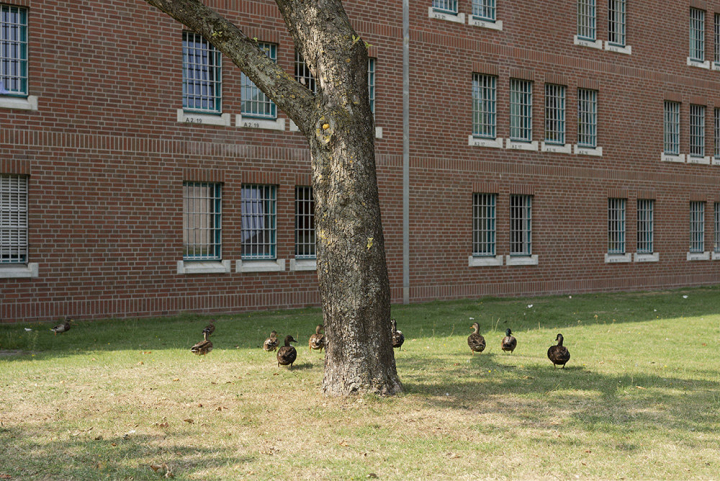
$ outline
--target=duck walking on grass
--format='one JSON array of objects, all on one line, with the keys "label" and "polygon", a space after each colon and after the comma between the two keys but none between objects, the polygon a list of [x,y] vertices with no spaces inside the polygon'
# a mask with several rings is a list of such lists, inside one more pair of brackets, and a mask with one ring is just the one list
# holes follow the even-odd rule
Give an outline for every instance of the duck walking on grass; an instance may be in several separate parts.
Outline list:
[{"label": "duck walking on grass", "polygon": [[208,336],[207,332],[203,331],[204,341],[198,342],[191,348],[191,352],[197,355],[205,355],[209,353],[213,348],[212,342],[208,340]]},{"label": "duck walking on grass", "polygon": [[269,338],[264,341],[263,348],[264,350],[269,352],[274,351],[277,349],[279,344],[276,331],[272,331]]},{"label": "duck walking on grass", "polygon": [[479,334],[479,325],[476,321],[471,327],[474,332],[468,336],[467,343],[470,348],[473,356],[475,352],[483,352],[486,346],[486,342],[483,336]]},{"label": "duck walking on grass", "polygon": [[215,329],[215,324],[214,326],[215,319],[211,319],[213,320],[210,320],[210,324],[208,324],[202,332],[203,332],[203,334],[207,333],[207,336],[209,336],[214,333]]},{"label": "duck walking on grass", "polygon": [[397,330],[397,323],[395,319],[391,319],[391,326],[392,342],[393,348],[399,348],[401,351],[401,347],[405,341],[402,331]]},{"label": "duck walking on grass", "polygon": [[54,332],[54,335],[61,334],[68,331],[71,327],[72,319],[66,319],[64,322],[50,329],[50,330]]},{"label": "duck walking on grass", "polygon": [[552,346],[548,349],[548,358],[553,362],[554,366],[558,365],[562,365],[563,369],[570,358],[570,354],[567,348],[563,346],[563,338],[562,334],[558,334],[556,338],[558,345]]},{"label": "duck walking on grass", "polygon": [[323,325],[317,325],[316,327],[315,334],[311,335],[309,342],[309,347],[310,351],[315,350],[320,350],[322,353],[322,350],[325,346],[325,336],[319,331],[324,330]]},{"label": "duck walking on grass", "polygon": [[512,353],[517,345],[517,339],[512,335],[512,331],[509,327],[506,331],[506,336],[502,339],[501,346],[502,350],[507,352],[508,351]]},{"label": "duck walking on grass", "polygon": [[284,346],[280,347],[277,353],[278,368],[281,365],[289,365],[291,370],[293,364],[297,357],[297,350],[289,344],[296,341],[291,335],[285,336]]}]

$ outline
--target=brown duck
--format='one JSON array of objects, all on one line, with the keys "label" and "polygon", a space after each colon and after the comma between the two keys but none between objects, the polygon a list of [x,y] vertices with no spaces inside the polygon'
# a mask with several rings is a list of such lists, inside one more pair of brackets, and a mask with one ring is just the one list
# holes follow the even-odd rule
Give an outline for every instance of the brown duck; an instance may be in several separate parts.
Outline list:
[{"label": "brown duck", "polygon": [[66,319],[64,322],[50,329],[50,330],[54,332],[54,335],[61,334],[68,331],[71,327],[72,319]]},{"label": "brown duck", "polygon": [[215,329],[215,324],[214,326],[215,319],[211,319],[213,320],[210,320],[210,324],[208,324],[202,332],[203,332],[203,334],[207,333],[208,337],[209,336],[214,333]]},{"label": "brown duck", "polygon": [[507,352],[508,351],[512,353],[517,345],[517,339],[512,335],[512,331],[509,327],[506,331],[506,336],[502,339],[501,346],[502,350]]},{"label": "brown duck", "polygon": [[402,331],[397,330],[397,323],[395,319],[391,319],[391,326],[392,342],[393,348],[399,348],[401,351],[401,347],[405,341]]},{"label": "brown duck", "polygon": [[473,356],[475,352],[483,352],[486,346],[486,342],[483,336],[479,334],[479,325],[476,321],[471,327],[474,332],[468,336],[467,343],[470,348]]},{"label": "brown duck", "polygon": [[263,348],[264,350],[269,352],[271,351],[275,351],[278,347],[279,344],[276,331],[272,331],[269,338],[264,341]]},{"label": "brown duck", "polygon": [[312,350],[318,350],[322,351],[325,346],[325,336],[319,331],[324,330],[323,325],[317,325],[316,327],[315,334],[311,335],[309,339],[309,348],[312,352]]},{"label": "brown duck", "polygon": [[556,338],[558,345],[552,346],[548,349],[548,358],[553,362],[554,366],[560,365],[564,368],[566,363],[570,360],[570,354],[567,348],[563,346],[563,338],[562,334],[558,334]]},{"label": "brown duck", "polygon": [[292,342],[298,342],[290,335],[286,336],[284,341],[284,345],[278,349],[277,356],[278,366],[283,365],[289,365],[292,369],[292,365],[295,361],[297,357],[297,352],[295,348],[289,344]]},{"label": "brown duck", "polygon": [[208,340],[208,336],[207,332],[203,331],[204,340],[197,343],[191,348],[191,352],[197,355],[205,355],[212,351],[213,347],[212,342]]}]

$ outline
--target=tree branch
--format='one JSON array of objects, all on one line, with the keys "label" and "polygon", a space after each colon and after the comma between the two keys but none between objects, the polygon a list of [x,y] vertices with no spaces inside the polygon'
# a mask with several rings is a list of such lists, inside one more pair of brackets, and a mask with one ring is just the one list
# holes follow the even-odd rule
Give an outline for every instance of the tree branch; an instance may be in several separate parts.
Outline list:
[{"label": "tree branch", "polygon": [[239,28],[212,9],[202,4],[200,0],[144,0],[149,4],[157,8],[202,36],[232,61],[262,91],[283,111],[294,121],[301,131],[306,132],[314,127],[315,95],[302,85],[270,59],[258,46],[256,40],[248,38]]}]

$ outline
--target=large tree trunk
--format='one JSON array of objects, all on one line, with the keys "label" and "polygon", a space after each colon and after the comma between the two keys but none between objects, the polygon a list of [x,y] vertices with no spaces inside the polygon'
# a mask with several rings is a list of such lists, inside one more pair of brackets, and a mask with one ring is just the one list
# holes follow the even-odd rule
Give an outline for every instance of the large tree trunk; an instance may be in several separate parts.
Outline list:
[{"label": "large tree trunk", "polygon": [[235,26],[196,0],[145,0],[202,35],[232,60],[284,111],[291,117],[308,140],[311,151],[317,239],[318,274],[327,343],[323,389],[328,396],[370,392],[385,395],[399,393],[402,388],[396,370],[390,331],[390,295],[376,177],[374,149],[374,123],[369,104],[367,78],[367,47],[351,26],[340,0],[276,0],[295,43],[316,79],[319,91],[314,95],[266,59],[253,40],[249,39]]}]

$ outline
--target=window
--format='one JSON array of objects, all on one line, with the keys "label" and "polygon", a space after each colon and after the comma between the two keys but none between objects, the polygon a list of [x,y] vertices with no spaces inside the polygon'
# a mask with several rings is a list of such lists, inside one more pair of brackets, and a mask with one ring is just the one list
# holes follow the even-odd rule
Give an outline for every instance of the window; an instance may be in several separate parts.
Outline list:
[{"label": "window", "polygon": [[670,155],[680,155],[680,102],[665,101],[664,108],[664,153]]},{"label": "window", "polygon": [[[244,73],[241,76],[241,112],[243,116],[258,118],[273,119],[277,118],[276,106]],[[272,61],[277,62],[277,45],[269,43],[258,43],[258,46]]]},{"label": "window", "polygon": [[532,252],[532,196],[526,195],[510,195],[510,254],[517,256],[530,256]]},{"label": "window", "polygon": [[375,72],[376,58],[368,58],[368,87],[370,106],[371,111],[374,117],[375,111]]},{"label": "window", "polygon": [[189,32],[183,32],[183,109],[191,111],[210,113],[220,113],[222,109],[221,104],[221,54],[200,35]]},{"label": "window", "polygon": [[608,201],[608,254],[621,255],[625,255],[625,221],[626,199],[610,198]]},{"label": "window", "polygon": [[565,144],[565,106],[566,86],[551,84],[545,84],[545,139],[546,143],[557,144]]},{"label": "window", "polygon": [[306,186],[297,186],[295,190],[295,259],[315,259],[316,255],[315,216],[314,212],[315,208],[312,187]]},{"label": "window", "polygon": [[495,0],[472,0],[472,15],[476,17],[480,18],[484,20],[494,22],[496,19],[496,4]]},{"label": "window", "polygon": [[473,136],[496,139],[496,89],[497,77],[493,76],[477,74],[473,74]]},{"label": "window", "polygon": [[313,76],[308,66],[299,52],[296,49],[295,56],[295,79],[315,94],[317,92],[317,88],[316,81]]},{"label": "window", "polygon": [[653,254],[654,245],[653,247],[654,207],[654,200],[648,199],[638,199],[637,204],[637,254]]},{"label": "window", "polygon": [[221,260],[222,256],[221,250],[222,216],[222,184],[202,182],[183,182],[184,213],[183,218],[183,260]]},{"label": "window", "polygon": [[496,204],[497,194],[491,194],[473,193],[473,256],[479,257],[496,255]]},{"label": "window", "polygon": [[704,253],[704,218],[705,202],[697,201],[692,201],[690,204],[690,247],[689,249],[690,253]]},{"label": "window", "polygon": [[715,202],[714,205],[714,253],[720,253],[720,202]]},{"label": "window", "polygon": [[433,0],[432,6],[434,10],[444,13],[457,14],[458,12],[458,4],[457,0]]},{"label": "window", "polygon": [[720,159],[720,108],[715,108],[714,111],[714,156],[716,159]]},{"label": "window", "polygon": [[532,142],[532,92],[533,82],[527,80],[511,79],[510,82],[510,139],[515,141]]},{"label": "window", "polygon": [[597,91],[585,89],[578,89],[578,146],[585,147],[595,148],[597,145]]},{"label": "window", "polygon": [[608,39],[610,44],[623,47],[626,45],[626,0],[609,0],[608,3],[609,18]]},{"label": "window", "polygon": [[596,40],[596,0],[578,0],[577,9],[577,20],[578,24],[577,35],[579,39],[594,41]]},{"label": "window", "polygon": [[720,63],[720,14],[716,13],[714,16],[714,32],[715,36],[714,49],[714,59],[715,63]]},{"label": "window", "polygon": [[22,264],[27,263],[28,249],[28,177],[21,175],[8,175],[2,174],[0,178],[0,264]]},{"label": "window", "polygon": [[706,11],[694,8],[690,8],[690,59],[703,62],[705,58],[705,12]]},{"label": "window", "polygon": [[0,5],[0,95],[28,96],[28,11],[26,8],[7,5]]},{"label": "window", "polygon": [[694,157],[703,157],[705,154],[705,106],[697,105],[690,105],[690,155]]},{"label": "window", "polygon": [[241,211],[242,219],[241,252],[242,260],[271,260],[276,259],[276,186],[266,185],[243,185],[241,191]]}]

